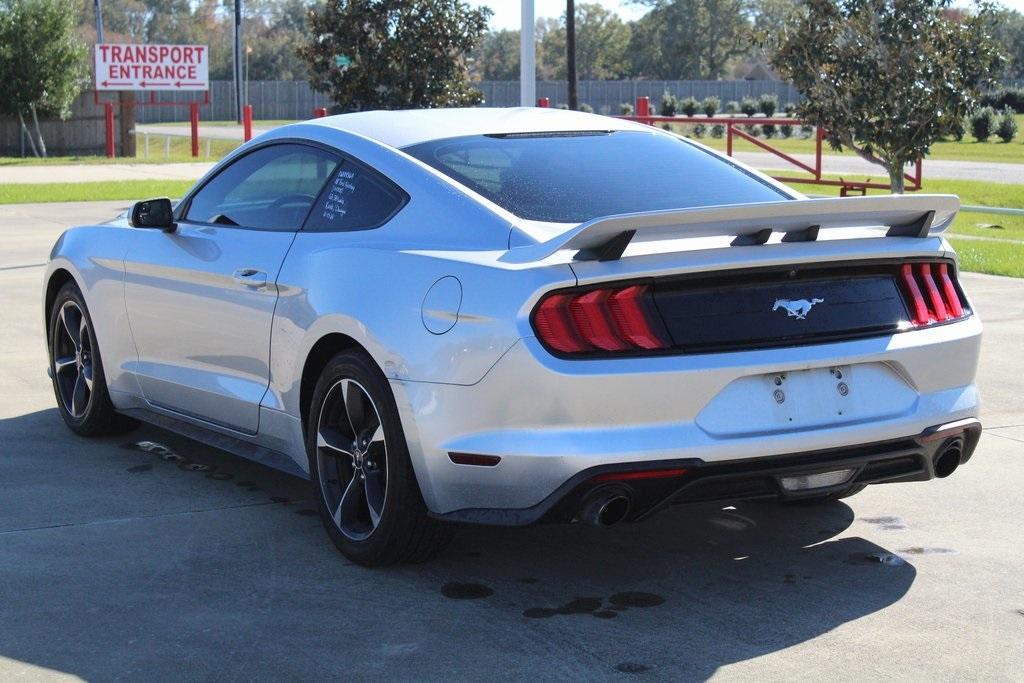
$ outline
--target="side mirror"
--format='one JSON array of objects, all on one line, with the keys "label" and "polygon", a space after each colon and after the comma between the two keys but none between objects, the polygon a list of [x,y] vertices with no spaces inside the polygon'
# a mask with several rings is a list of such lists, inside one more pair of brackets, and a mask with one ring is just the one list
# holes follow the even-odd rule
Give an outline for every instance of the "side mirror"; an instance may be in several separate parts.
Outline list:
[{"label": "side mirror", "polygon": [[174,220],[172,202],[167,198],[155,198],[134,203],[131,207],[129,214],[129,223],[132,227],[141,228],[153,228],[163,230],[168,232],[173,231],[176,227]]}]

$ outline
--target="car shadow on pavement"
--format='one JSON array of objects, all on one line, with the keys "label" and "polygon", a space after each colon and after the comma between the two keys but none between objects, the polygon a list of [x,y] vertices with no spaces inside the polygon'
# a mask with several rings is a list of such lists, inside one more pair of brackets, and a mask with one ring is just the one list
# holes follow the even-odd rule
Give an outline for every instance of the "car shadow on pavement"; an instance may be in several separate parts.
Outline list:
[{"label": "car shadow on pavement", "polygon": [[648,672],[658,677],[708,678],[721,667],[825,637],[825,647],[832,647],[831,631],[897,603],[915,581],[916,569],[901,556],[850,533],[855,512],[844,502],[818,507],[787,507],[766,503],[704,504],[672,508],[643,523],[599,529],[576,525],[544,525],[525,528],[462,527],[450,547],[430,563],[371,570],[353,565],[334,550],[319,524],[308,483],[148,426],[117,437],[83,440],[68,433],[53,409],[1,420],[0,580],[0,657],[92,678],[158,675],[189,679],[250,674],[257,678],[317,676],[427,678],[611,678]]}]

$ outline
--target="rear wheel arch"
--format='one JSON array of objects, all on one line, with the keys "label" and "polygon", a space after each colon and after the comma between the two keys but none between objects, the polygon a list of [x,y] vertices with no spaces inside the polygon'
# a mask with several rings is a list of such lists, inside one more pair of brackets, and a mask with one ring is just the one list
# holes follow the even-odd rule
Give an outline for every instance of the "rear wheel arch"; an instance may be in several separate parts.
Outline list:
[{"label": "rear wheel arch", "polygon": [[319,379],[324,369],[332,358],[339,353],[346,350],[359,350],[371,357],[367,349],[354,338],[342,333],[330,333],[317,340],[308,353],[303,366],[300,383],[300,414],[304,437],[307,430],[310,406]]},{"label": "rear wheel arch", "polygon": [[44,321],[47,331],[47,335],[49,335],[49,323],[50,313],[57,295],[65,284],[76,281],[73,276],[68,270],[61,268],[57,268],[50,276],[47,282],[44,301]]}]

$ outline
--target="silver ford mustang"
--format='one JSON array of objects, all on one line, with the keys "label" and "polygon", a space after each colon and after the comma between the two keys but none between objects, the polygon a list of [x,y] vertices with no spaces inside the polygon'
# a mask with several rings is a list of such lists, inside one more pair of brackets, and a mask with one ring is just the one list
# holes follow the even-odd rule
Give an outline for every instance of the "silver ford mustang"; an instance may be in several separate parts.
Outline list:
[{"label": "silver ford mustang", "polygon": [[312,480],[329,538],[350,558],[365,565],[425,559],[443,547],[457,521],[520,526],[540,521],[581,521],[599,525],[642,519],[671,504],[767,497],[789,502],[833,501],[874,483],[915,481],[947,476],[971,456],[981,432],[974,381],[982,326],[958,282],[955,256],[941,235],[960,207],[956,197],[932,195],[809,199],[714,151],[650,126],[581,113],[525,108],[366,112],[284,126],[243,145],[219,164],[174,207],[168,199],[145,200],[111,223],[73,228],[58,238],[45,274],[44,309],[53,387],[63,420],[78,435],[103,435],[140,419]]}]

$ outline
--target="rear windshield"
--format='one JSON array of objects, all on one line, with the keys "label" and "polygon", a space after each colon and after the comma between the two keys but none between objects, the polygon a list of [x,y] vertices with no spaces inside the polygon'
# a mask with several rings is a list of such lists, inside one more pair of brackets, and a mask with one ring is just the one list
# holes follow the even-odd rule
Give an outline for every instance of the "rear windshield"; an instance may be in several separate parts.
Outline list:
[{"label": "rear windshield", "polygon": [[787,195],[733,165],[675,137],[655,132],[618,131],[524,135],[474,136],[438,140],[407,147],[404,151],[522,218],[541,221],[577,223],[604,216],[634,212],[790,199]]}]

